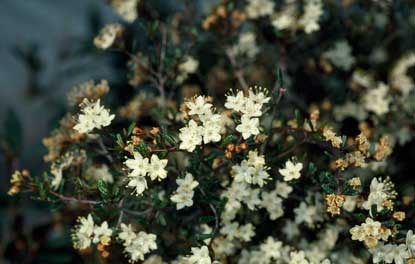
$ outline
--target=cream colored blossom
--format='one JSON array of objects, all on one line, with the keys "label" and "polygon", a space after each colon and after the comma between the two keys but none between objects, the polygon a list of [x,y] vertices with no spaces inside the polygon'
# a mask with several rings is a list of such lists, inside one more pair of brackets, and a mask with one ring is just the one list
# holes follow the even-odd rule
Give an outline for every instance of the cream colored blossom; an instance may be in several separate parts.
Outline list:
[{"label": "cream colored blossom", "polygon": [[114,43],[118,36],[122,33],[123,29],[123,28],[120,24],[116,23],[112,24],[109,24],[104,27],[94,39],[94,44],[97,48],[105,50],[106,49],[110,48]]},{"label": "cream colored blossom", "polygon": [[301,177],[301,173],[300,172],[303,168],[303,164],[299,162],[295,163],[293,161],[289,160],[287,160],[283,169],[279,169],[279,173],[283,176],[283,180],[286,181],[290,181],[295,179],[299,179]]}]

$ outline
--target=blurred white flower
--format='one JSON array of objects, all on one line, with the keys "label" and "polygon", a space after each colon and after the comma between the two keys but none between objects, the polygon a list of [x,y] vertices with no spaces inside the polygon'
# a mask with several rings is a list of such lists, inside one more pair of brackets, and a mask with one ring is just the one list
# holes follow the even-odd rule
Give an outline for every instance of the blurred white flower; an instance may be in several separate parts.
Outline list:
[{"label": "blurred white flower", "polygon": [[283,169],[279,169],[279,173],[283,176],[283,180],[285,181],[289,181],[300,178],[301,177],[301,173],[300,172],[303,168],[303,164],[299,162],[297,163],[292,162],[291,160],[287,160]]}]

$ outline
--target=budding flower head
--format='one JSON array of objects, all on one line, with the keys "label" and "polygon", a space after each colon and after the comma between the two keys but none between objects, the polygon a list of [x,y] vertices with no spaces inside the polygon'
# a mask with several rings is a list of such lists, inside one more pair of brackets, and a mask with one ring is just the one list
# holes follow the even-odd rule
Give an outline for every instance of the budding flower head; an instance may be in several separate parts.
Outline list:
[{"label": "budding flower head", "polygon": [[356,190],[357,188],[358,190],[361,186],[361,181],[359,177],[355,177],[351,179],[348,182],[351,187]]},{"label": "budding flower head", "polygon": [[393,213],[393,218],[398,221],[403,221],[406,217],[406,216],[405,212],[399,211]]}]

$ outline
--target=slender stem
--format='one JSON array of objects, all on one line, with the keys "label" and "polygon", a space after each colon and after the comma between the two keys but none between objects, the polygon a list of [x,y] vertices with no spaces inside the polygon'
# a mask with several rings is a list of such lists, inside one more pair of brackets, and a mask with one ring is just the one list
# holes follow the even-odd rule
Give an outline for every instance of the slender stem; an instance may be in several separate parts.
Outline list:
[{"label": "slender stem", "polygon": [[160,153],[167,152],[171,152],[180,151],[175,147],[169,147],[171,148],[161,149],[154,149],[150,151],[153,153]]},{"label": "slender stem", "polygon": [[142,216],[147,214],[151,212],[153,210],[151,207],[143,211],[137,211],[131,210],[124,208],[122,208],[122,211],[128,214],[135,216]]},{"label": "slender stem", "polygon": [[156,75],[157,80],[157,84],[156,86],[160,94],[161,104],[162,107],[164,108],[166,104],[165,81],[166,81],[164,77],[163,78],[164,64],[166,51],[167,41],[167,31],[165,26],[164,25],[160,25],[161,36],[162,38],[161,40],[160,55],[159,63],[158,67],[158,71]]},{"label": "slender stem", "polygon": [[92,205],[101,204],[104,202],[100,201],[90,200],[83,199],[79,199],[72,197],[65,196],[61,194],[57,193],[53,191],[50,191],[50,193],[54,196],[58,198],[64,202],[72,202],[84,204],[90,204]]},{"label": "slender stem", "polygon": [[124,213],[124,210],[123,212],[122,207],[124,202],[124,198],[122,199],[121,199],[118,205],[118,208],[121,208],[119,216],[117,222],[117,226],[116,224],[117,228],[118,228],[122,222],[123,217]]},{"label": "slender stem", "polygon": [[[219,216],[218,216],[216,208],[212,205],[214,204],[209,203],[209,206],[213,213],[215,217],[215,227],[213,231],[213,235],[210,240],[210,242],[208,246],[209,250],[213,257],[214,259],[214,252],[212,248],[212,245],[214,238],[216,235],[219,229]],[[206,196],[206,194],[203,189],[199,187],[200,192],[205,196]]]},{"label": "slender stem", "polygon": [[[270,118],[270,122],[269,122],[266,135],[267,137],[264,143],[261,147],[261,153],[264,153],[265,149],[269,143],[272,137],[271,134],[273,126],[273,122],[277,113],[277,107],[283,96],[286,92],[287,90],[284,88],[280,87],[278,90],[278,96],[272,106],[273,108]],[[275,86],[274,89],[275,91],[277,88],[277,86]]]},{"label": "slender stem", "polygon": [[236,60],[236,57],[233,51],[229,48],[225,50],[225,52],[234,70],[235,75],[243,90],[248,90],[248,85],[243,75],[243,73],[238,64]]},{"label": "slender stem", "polygon": [[112,157],[109,152],[105,146],[101,137],[99,137],[98,142],[99,145],[104,154],[111,163],[115,162],[114,161]]},{"label": "slender stem", "polygon": [[278,159],[283,157],[291,153],[297,149],[299,148],[297,147],[299,147],[305,143],[306,143],[306,141],[304,138],[303,140],[299,142],[293,147],[279,154],[278,155],[277,157]]}]

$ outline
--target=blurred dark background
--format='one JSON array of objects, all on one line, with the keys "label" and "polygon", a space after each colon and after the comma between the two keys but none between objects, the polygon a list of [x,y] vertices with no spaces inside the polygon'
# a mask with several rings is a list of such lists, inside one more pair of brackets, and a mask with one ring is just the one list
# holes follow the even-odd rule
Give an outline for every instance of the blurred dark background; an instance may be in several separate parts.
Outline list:
[{"label": "blurred dark background", "polygon": [[33,174],[39,173],[43,168],[42,158],[46,151],[41,142],[58,123],[67,106],[65,94],[74,85],[90,80],[109,79],[116,78],[117,72],[113,66],[111,54],[97,51],[93,45],[92,39],[104,24],[120,20],[102,0],[0,0],[0,149],[0,263],[78,263],[77,257],[70,247],[68,229],[56,223],[62,223],[45,205],[34,201],[27,197],[7,197],[10,175],[16,169],[26,168]]}]

